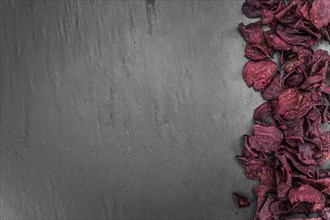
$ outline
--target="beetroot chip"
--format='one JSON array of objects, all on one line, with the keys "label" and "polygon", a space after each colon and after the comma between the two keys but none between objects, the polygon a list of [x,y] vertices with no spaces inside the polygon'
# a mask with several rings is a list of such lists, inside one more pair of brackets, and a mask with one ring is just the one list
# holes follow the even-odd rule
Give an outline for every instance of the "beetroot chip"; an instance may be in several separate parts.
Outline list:
[{"label": "beetroot chip", "polygon": [[280,145],[283,139],[283,135],[282,131],[275,126],[264,126],[256,124],[253,128],[254,128],[254,135],[247,138],[251,147],[252,148],[259,152],[261,152],[268,153],[272,151],[279,145]]},{"label": "beetroot chip", "polygon": [[303,163],[307,165],[312,165],[316,164],[316,162],[314,158],[315,150],[316,146],[314,144],[307,142],[303,143],[301,143],[298,145],[299,149],[299,153],[297,155],[299,160]]},{"label": "beetroot chip", "polygon": [[[330,0],[245,0],[242,9],[244,14],[250,18],[260,17],[259,21],[246,25],[240,24],[239,28],[246,42],[245,55],[250,61],[245,64],[243,78],[248,87],[252,87],[257,91],[262,91],[262,95],[267,101],[255,109],[253,117],[255,125],[253,136],[245,135],[243,155],[239,157],[246,178],[258,181],[258,185],[253,189],[258,202],[254,220],[280,220],[284,219],[307,220],[330,220],[330,168],[318,167],[325,164],[330,158],[330,132],[325,128],[324,123],[330,124],[330,57],[328,52],[323,50],[313,50],[312,46],[322,40],[330,41]],[[238,194],[233,194],[237,206],[241,207],[248,203],[247,199]],[[272,60],[277,54],[279,58],[279,65]],[[297,217],[297,213],[310,217]]]},{"label": "beetroot chip", "polygon": [[271,61],[248,61],[244,68],[243,76],[246,83],[249,87],[253,86],[254,89],[258,91],[258,90],[262,90],[267,87],[270,83],[274,75],[275,75],[277,66],[275,62]]},{"label": "beetroot chip", "polygon": [[266,201],[261,208],[257,216],[259,220],[268,220],[270,219],[277,220],[275,219],[279,220],[279,216],[274,214],[271,210],[271,206],[276,200],[272,197],[268,197]]},{"label": "beetroot chip", "polygon": [[256,123],[261,125],[268,126],[276,126],[276,122],[273,115],[273,110],[270,104],[270,103],[267,102],[262,104],[257,108],[255,109],[254,114],[254,119]]},{"label": "beetroot chip", "polygon": [[292,188],[289,193],[288,196],[289,201],[293,204],[299,202],[307,202],[313,204],[312,209],[312,211],[319,211],[323,209],[325,205],[325,198],[323,194],[321,193],[316,189],[309,185],[303,185],[296,189]]},{"label": "beetroot chip", "polygon": [[277,194],[280,199],[284,199],[287,195],[288,191],[290,190],[291,186],[288,185],[284,182],[280,182],[282,183],[279,183],[276,190]]},{"label": "beetroot chip", "polygon": [[241,163],[244,169],[245,176],[249,179],[254,180],[259,180],[261,175],[262,175],[262,170],[265,165],[265,162],[261,161],[257,159],[249,159],[247,160],[242,160]]},{"label": "beetroot chip", "polygon": [[259,0],[246,0],[243,4],[242,9],[243,13],[249,18],[255,18],[260,16],[262,12],[261,3],[260,4]]},{"label": "beetroot chip", "polygon": [[250,206],[250,203],[246,197],[236,192],[232,193],[234,200],[235,203],[238,208],[240,208]]},{"label": "beetroot chip", "polygon": [[261,43],[265,40],[264,35],[263,29],[260,22],[257,22],[246,25],[246,26],[242,23],[239,24],[239,28],[245,40],[249,43]]},{"label": "beetroot chip", "polygon": [[315,218],[287,218],[284,220],[325,220],[320,217],[317,217]]},{"label": "beetroot chip", "polygon": [[260,184],[256,186],[253,191],[254,191],[254,193],[257,197],[257,203],[258,201],[257,208],[257,214],[259,213],[260,209],[261,209],[263,204],[266,199],[266,196],[268,192],[270,189],[271,188],[267,186],[262,184]]},{"label": "beetroot chip", "polygon": [[[325,217],[323,218],[327,220],[330,219],[330,207],[327,207],[323,209],[321,213],[322,217]],[[330,202],[328,205],[330,206]]]},{"label": "beetroot chip", "polygon": [[304,136],[303,125],[303,121],[298,119],[299,120],[294,120],[286,121],[285,124],[286,129],[283,129],[283,134],[284,132],[286,142],[290,145],[293,146],[297,146],[297,144],[302,143],[304,143]]},{"label": "beetroot chip", "polygon": [[245,57],[251,60],[257,60],[255,61],[262,60],[263,60],[267,58],[268,56],[268,48],[265,44],[255,43],[249,43],[246,45],[245,52]]},{"label": "beetroot chip", "polygon": [[293,27],[303,16],[300,12],[299,10],[300,8],[296,1],[292,0],[290,3],[287,7],[285,7],[275,15],[276,19],[283,24],[287,25],[285,26]]},{"label": "beetroot chip", "polygon": [[330,1],[328,0],[314,0],[309,14],[311,22],[319,29],[320,29],[327,26],[330,22]]},{"label": "beetroot chip", "polygon": [[320,32],[324,39],[330,43],[330,23],[328,26],[321,29]]},{"label": "beetroot chip", "polygon": [[313,46],[317,41],[317,37],[316,39],[315,36],[305,34],[293,28],[292,28],[287,27],[282,30],[277,28],[276,30],[279,37],[284,41],[289,44],[290,44],[298,46],[309,47]]},{"label": "beetroot chip", "polygon": [[272,46],[275,50],[284,50],[289,51],[287,50],[292,50],[293,46],[290,44],[281,39],[276,33],[273,33],[270,31],[266,32],[265,33],[265,37],[267,41],[268,44]]},{"label": "beetroot chip", "polygon": [[261,19],[262,24],[273,24],[274,22],[275,15],[285,7],[285,1],[283,0],[275,0],[277,1],[272,1],[272,5],[266,8],[264,7],[262,12]]},{"label": "beetroot chip", "polygon": [[307,114],[308,111],[314,106],[320,103],[321,103],[321,95],[318,91],[312,92],[304,92],[300,91],[297,89],[290,88],[283,92],[278,98],[278,104],[275,109],[274,111],[276,115],[279,115],[286,119],[292,120],[293,119],[297,119]]},{"label": "beetroot chip", "polygon": [[284,90],[284,89],[281,84],[281,78],[279,76],[275,76],[275,77],[271,82],[269,86],[265,89],[263,90],[262,94],[265,99],[270,100],[277,98]]}]

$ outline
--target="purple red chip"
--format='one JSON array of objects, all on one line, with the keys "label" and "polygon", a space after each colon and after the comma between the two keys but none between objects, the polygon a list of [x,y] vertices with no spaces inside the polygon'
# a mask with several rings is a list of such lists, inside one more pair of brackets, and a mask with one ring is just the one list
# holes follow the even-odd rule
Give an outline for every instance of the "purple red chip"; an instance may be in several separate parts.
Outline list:
[{"label": "purple red chip", "polygon": [[[255,220],[305,219],[314,220],[330,220],[330,170],[322,167],[330,157],[330,131],[324,130],[322,125],[330,122],[330,112],[329,108],[330,96],[330,56],[328,52],[323,50],[314,51],[311,47],[322,41],[330,43],[330,0],[246,0],[242,7],[243,13],[249,18],[260,18],[259,21],[247,25],[239,24],[239,29],[246,42],[245,55],[249,60],[244,67],[243,78],[248,87],[252,87],[257,91],[261,91],[263,96],[267,101],[254,110],[254,135],[245,135],[245,142],[243,152],[238,158],[248,179],[258,180],[259,184],[253,189],[257,199]],[[249,206],[250,203],[247,198],[238,193],[233,193],[235,203],[239,208]],[[279,59],[278,65],[273,58],[277,52]]]}]

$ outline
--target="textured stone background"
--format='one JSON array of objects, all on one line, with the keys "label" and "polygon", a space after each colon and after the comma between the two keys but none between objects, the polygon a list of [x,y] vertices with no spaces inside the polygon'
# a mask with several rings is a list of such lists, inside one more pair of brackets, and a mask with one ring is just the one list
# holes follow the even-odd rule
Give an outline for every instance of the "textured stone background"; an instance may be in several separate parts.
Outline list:
[{"label": "textured stone background", "polygon": [[245,43],[237,30],[238,23],[242,21],[248,22],[241,13],[242,0],[194,1],[187,0],[173,1],[158,0],[154,3],[136,0],[104,1],[1,1],[1,215],[1,219],[223,219],[252,219],[254,207],[237,210],[231,198],[232,191],[240,191],[252,198],[251,188],[256,183],[246,180],[235,157],[242,149],[242,135],[250,131],[253,109],[263,101],[258,94],[245,86],[241,74],[245,59],[243,55]]}]

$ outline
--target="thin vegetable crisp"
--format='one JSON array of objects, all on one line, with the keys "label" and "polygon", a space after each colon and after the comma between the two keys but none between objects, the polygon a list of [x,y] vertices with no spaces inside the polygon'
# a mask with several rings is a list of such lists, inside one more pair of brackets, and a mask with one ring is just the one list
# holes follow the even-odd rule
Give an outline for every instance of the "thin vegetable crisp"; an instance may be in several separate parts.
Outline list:
[{"label": "thin vegetable crisp", "polygon": [[[324,166],[330,157],[330,131],[326,130],[324,125],[330,121],[329,103],[330,99],[330,56],[328,52],[323,50],[313,50],[320,41],[330,43],[330,0],[246,0],[241,9],[247,18],[260,18],[251,24],[239,24],[239,29],[246,42],[245,55],[249,60],[245,65],[243,72],[243,78],[247,86],[259,91],[266,101],[254,110],[254,117],[253,135],[244,135],[245,140],[243,152],[238,158],[244,170],[245,176],[249,179],[258,181],[258,185],[254,189],[254,193],[257,198],[255,220],[278,220],[283,219],[330,220],[330,169]],[[236,205],[240,208],[251,205],[248,199],[240,193],[234,192],[233,197]]]}]

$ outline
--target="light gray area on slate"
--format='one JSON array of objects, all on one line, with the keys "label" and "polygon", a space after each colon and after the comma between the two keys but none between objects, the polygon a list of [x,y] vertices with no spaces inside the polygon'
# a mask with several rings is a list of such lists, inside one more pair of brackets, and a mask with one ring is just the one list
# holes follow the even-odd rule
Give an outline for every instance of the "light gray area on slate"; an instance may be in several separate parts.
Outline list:
[{"label": "light gray area on slate", "polygon": [[[259,94],[246,87],[241,75],[246,60],[243,56],[245,43],[237,30],[238,22],[249,22],[240,11],[243,1],[164,1],[156,0],[154,5],[135,0],[107,1],[1,1],[1,219],[235,219],[239,220],[252,219],[255,211],[255,202],[251,190],[255,183],[246,179],[235,157],[242,149],[242,135],[251,132],[253,109],[263,102]],[[253,202],[250,208],[236,209],[231,196],[232,191],[244,192]]]}]

